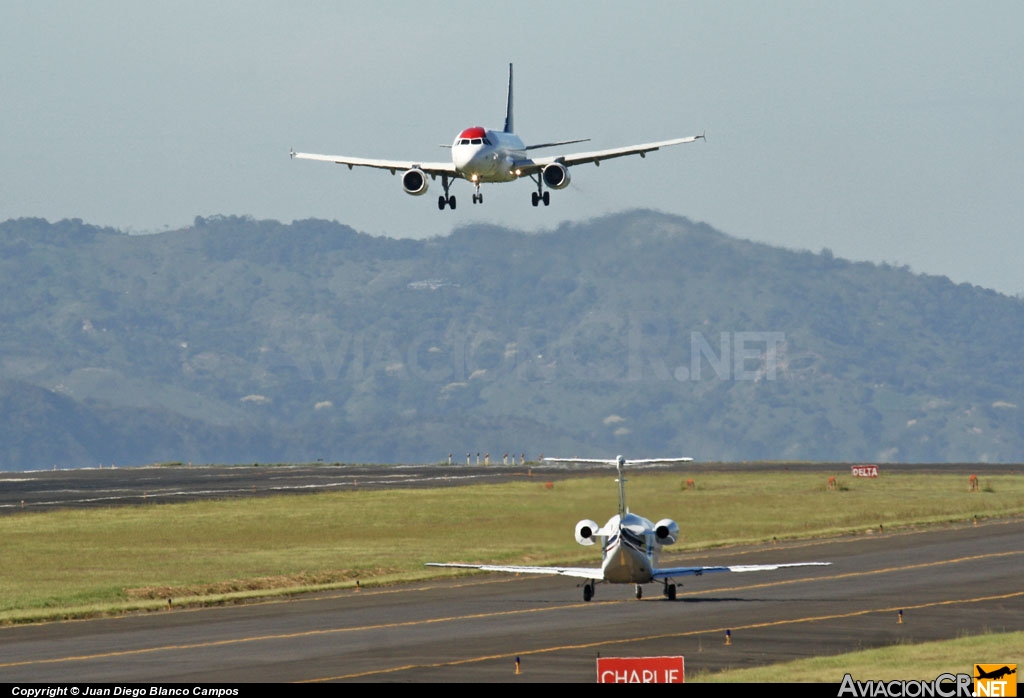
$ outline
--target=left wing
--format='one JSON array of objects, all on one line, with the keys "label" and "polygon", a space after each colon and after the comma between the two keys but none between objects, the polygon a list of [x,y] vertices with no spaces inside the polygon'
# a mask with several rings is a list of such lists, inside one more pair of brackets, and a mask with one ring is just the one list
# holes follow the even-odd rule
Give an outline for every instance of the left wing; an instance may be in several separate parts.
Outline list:
[{"label": "left wing", "polygon": [[480,564],[446,563],[425,563],[426,566],[453,568],[475,569],[494,572],[559,575],[581,578],[591,580],[603,580],[603,571],[598,568],[556,567],[491,565]]},{"label": "left wing", "polygon": [[833,564],[829,562],[806,562],[802,563],[767,564],[755,565],[712,566],[694,567],[661,568],[653,570],[652,579],[657,580],[692,575],[699,576],[705,573],[722,572],[746,572],[767,571],[785,568],[808,566],[827,566]]},{"label": "left wing", "polygon": [[555,162],[559,162],[567,166],[573,166],[592,162],[597,166],[603,160],[632,155],[639,155],[644,158],[647,153],[666,147],[694,142],[699,139],[705,139],[705,134],[695,136],[601,150],[577,153],[561,156],[553,156],[531,159],[522,163],[515,163],[519,168],[525,172],[543,167]]},{"label": "left wing", "polygon": [[397,171],[402,171],[417,168],[432,176],[443,174],[456,177],[460,176],[451,162],[422,162],[364,158],[347,156],[316,154],[290,151],[290,158],[295,159],[303,159],[323,161],[346,165],[351,169],[356,166],[390,170],[392,175]]}]

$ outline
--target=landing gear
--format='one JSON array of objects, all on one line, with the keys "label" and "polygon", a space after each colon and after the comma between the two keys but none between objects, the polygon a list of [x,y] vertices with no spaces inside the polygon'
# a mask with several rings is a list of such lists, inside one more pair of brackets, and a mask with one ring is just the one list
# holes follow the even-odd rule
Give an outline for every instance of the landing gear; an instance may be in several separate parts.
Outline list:
[{"label": "landing gear", "polygon": [[594,582],[588,582],[584,584],[583,591],[583,600],[586,602],[590,602],[594,595]]},{"label": "landing gear", "polygon": [[454,195],[449,195],[449,188],[450,184],[447,175],[442,175],[442,183],[445,194],[438,197],[438,208],[443,211],[447,205],[452,210],[456,210],[456,199]]},{"label": "landing gear", "polygon": [[670,584],[666,581],[664,589],[664,595],[668,600],[673,601],[676,599],[676,584]]},{"label": "landing gear", "polygon": [[643,589],[641,585],[637,584],[636,586],[635,584],[635,596],[637,600],[638,600],[642,599],[643,591]]},{"label": "landing gear", "polygon": [[545,206],[548,206],[550,202],[550,192],[543,191],[543,183],[542,174],[532,175],[530,176],[537,182],[538,188],[537,192],[532,193],[532,206],[537,207],[542,200]]},{"label": "landing gear", "polygon": [[475,192],[472,197],[472,204],[483,203],[483,196],[480,190],[480,183],[476,181],[475,186]]}]

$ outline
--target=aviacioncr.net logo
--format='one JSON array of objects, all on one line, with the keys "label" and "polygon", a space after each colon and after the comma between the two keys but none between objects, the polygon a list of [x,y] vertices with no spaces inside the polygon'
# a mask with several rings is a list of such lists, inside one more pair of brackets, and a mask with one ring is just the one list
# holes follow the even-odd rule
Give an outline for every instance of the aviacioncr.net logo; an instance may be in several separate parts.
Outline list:
[{"label": "aviacioncr.net logo", "polygon": [[1017,695],[1017,664],[974,664],[974,677],[975,685],[973,696],[980,698],[997,697],[1001,698]]},{"label": "aviacioncr.net logo", "polygon": [[942,673],[932,681],[905,680],[879,681],[881,680],[855,681],[850,674],[845,674],[838,693],[838,697],[850,696],[857,698],[972,698],[972,676],[968,674],[960,674]]}]

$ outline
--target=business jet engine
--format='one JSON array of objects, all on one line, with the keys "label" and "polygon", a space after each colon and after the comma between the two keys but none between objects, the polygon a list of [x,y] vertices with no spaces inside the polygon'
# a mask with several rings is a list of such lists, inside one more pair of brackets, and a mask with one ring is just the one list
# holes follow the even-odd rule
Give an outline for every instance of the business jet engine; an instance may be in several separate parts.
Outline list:
[{"label": "business jet engine", "polygon": [[593,545],[596,542],[595,535],[599,528],[598,524],[592,520],[580,520],[575,527],[575,536],[578,543],[585,546]]},{"label": "business jet engine", "polygon": [[423,195],[428,190],[428,179],[426,174],[418,168],[413,168],[406,171],[402,176],[402,182],[403,190],[408,194],[415,196]]},{"label": "business jet engine", "polygon": [[676,543],[679,536],[679,526],[674,520],[666,519],[659,520],[655,526],[655,533],[658,543],[662,545],[670,545]]},{"label": "business jet engine", "polygon": [[542,171],[542,177],[544,182],[550,189],[561,190],[568,186],[571,180],[569,169],[562,163],[558,162],[554,162],[544,167]]}]

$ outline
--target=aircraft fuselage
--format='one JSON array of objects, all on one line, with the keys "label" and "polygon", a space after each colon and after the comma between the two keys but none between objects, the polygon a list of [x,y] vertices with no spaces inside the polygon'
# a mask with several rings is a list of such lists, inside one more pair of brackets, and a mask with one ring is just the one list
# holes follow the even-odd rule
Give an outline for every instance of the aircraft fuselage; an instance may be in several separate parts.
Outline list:
[{"label": "aircraft fuselage", "polygon": [[455,139],[452,146],[452,160],[457,171],[470,182],[505,182],[517,179],[519,175],[515,170],[515,163],[527,159],[525,146],[517,134],[485,129],[481,127],[472,127],[463,130]]},{"label": "aircraft fuselage", "polygon": [[631,583],[642,584],[653,580],[653,570],[657,568],[658,555],[662,546],[656,540],[655,527],[652,522],[643,517],[628,512],[622,518],[618,514],[609,520],[604,529],[613,533],[602,538],[603,557],[602,568],[605,581],[616,583]]}]

